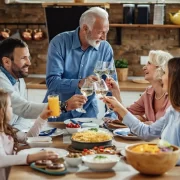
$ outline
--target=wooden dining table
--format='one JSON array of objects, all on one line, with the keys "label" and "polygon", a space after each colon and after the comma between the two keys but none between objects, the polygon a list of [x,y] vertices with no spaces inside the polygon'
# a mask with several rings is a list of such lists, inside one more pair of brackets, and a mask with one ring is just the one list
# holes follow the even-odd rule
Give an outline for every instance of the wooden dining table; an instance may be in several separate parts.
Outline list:
[{"label": "wooden dining table", "polygon": [[[102,172],[94,171],[70,172],[66,173],[68,174],[55,176],[42,173],[33,169],[29,166],[28,165],[24,165],[12,166],[9,176],[8,180],[35,180],[52,179],[57,180],[55,179],[70,180],[94,180],[98,179],[104,180],[102,179],[109,180],[147,180],[151,179],[156,180],[179,180],[180,178],[180,166],[176,166],[172,169],[164,174],[165,175],[157,176],[153,176],[143,175],[141,174],[137,171],[130,165],[129,166],[126,162],[122,162],[124,163],[123,166],[125,167],[118,171],[110,171]],[[113,144],[118,148],[116,149],[121,149],[124,145],[129,144],[144,142],[140,140],[133,141],[135,140],[127,140],[120,138],[122,137],[115,136],[113,142]],[[53,143],[51,147],[56,148],[65,149],[66,151],[69,145],[70,144],[63,143],[63,135],[53,137]],[[63,128],[66,126],[62,123],[52,123],[52,122],[48,124],[53,127]]]}]

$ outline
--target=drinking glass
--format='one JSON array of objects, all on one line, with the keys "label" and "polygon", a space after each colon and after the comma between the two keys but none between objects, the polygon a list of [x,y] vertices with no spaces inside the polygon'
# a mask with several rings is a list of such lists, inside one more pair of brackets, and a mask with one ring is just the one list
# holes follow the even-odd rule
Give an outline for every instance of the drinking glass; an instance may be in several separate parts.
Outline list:
[{"label": "drinking glass", "polygon": [[[85,81],[82,87],[81,88],[81,92],[84,96],[88,97],[86,96],[91,96],[93,93],[93,83],[89,81],[86,79],[85,80]],[[83,108],[82,106],[81,108],[77,108],[76,111],[83,113],[87,113],[86,112]]]},{"label": "drinking glass", "polygon": [[105,97],[108,92],[108,88],[104,80],[102,78],[100,81],[94,82],[94,87],[95,93],[97,97],[101,98]]},{"label": "drinking glass", "polygon": [[[104,80],[102,78],[100,81],[94,82],[94,89],[97,97],[101,98],[105,97],[109,90]],[[106,115],[114,111],[110,110],[108,106],[106,106],[107,108],[107,110],[105,114]]]},{"label": "drinking glass", "polygon": [[49,108],[52,112],[51,113],[51,118],[56,118],[60,116],[60,106],[59,95],[53,94],[55,95],[48,95],[48,104]]},{"label": "drinking glass", "polygon": [[107,69],[103,67],[103,63],[105,62],[101,61],[97,61],[94,71],[94,73],[98,76],[98,80],[99,78],[100,80],[102,75],[107,73],[107,71],[106,73]]},{"label": "drinking glass", "polygon": [[115,73],[115,69],[114,62],[103,62],[103,65],[102,66],[105,71],[106,69],[105,74],[107,77],[108,78],[113,77],[113,76]]}]

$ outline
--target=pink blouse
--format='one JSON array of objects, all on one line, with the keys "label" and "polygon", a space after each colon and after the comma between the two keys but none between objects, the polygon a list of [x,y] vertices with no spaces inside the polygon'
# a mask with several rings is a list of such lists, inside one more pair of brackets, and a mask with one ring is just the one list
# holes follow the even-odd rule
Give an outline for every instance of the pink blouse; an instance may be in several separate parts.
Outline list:
[{"label": "pink blouse", "polygon": [[142,95],[138,101],[134,102],[131,106],[127,108],[132,114],[137,115],[144,116],[144,114],[147,121],[151,121],[155,122],[157,120],[165,114],[166,110],[170,105],[170,101],[169,100],[167,92],[165,95],[165,101],[163,105],[162,103],[162,108],[156,113],[154,112],[153,105],[153,101],[155,93],[155,92],[152,86],[151,86],[146,89],[146,90]]}]

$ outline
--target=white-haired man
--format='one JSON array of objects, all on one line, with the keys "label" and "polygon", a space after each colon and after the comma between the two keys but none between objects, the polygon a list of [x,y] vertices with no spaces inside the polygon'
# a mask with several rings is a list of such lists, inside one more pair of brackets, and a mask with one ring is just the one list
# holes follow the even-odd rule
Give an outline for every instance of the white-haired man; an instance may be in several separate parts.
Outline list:
[{"label": "white-haired man", "polygon": [[[104,9],[97,7],[93,7],[83,13],[80,18],[80,27],[73,31],[65,32],[59,34],[52,39],[49,46],[48,53],[48,58],[46,76],[47,87],[48,89],[44,102],[47,102],[47,96],[53,92],[60,95],[61,100],[65,101],[71,97],[75,94],[80,94],[80,90],[85,80],[96,81],[98,76],[92,75],[97,61],[113,62],[113,51],[106,39],[109,28],[108,13]],[[59,120],[62,121],[66,119],[78,117],[97,117],[98,110],[97,106],[97,102],[94,94],[88,97],[88,101],[86,103],[83,107],[86,111],[86,113],[82,113],[75,110],[70,111],[66,113],[62,113]],[[116,80],[116,74],[115,77]]]}]

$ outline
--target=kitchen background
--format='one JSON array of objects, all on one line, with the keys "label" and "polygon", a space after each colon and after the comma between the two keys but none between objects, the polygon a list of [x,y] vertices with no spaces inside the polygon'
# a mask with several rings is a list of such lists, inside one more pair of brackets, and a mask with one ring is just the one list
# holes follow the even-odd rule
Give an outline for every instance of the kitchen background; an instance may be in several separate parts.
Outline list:
[{"label": "kitchen background", "polygon": [[[108,35],[108,40],[112,46],[114,51],[114,59],[126,58],[129,63],[129,76],[143,76],[142,65],[140,65],[140,56],[147,56],[149,51],[159,49],[163,50],[167,50],[175,56],[180,55],[180,36],[179,38],[180,29],[162,28],[128,28],[123,27],[122,32],[121,39],[122,43],[121,45],[117,44],[117,35],[116,28],[110,28]],[[3,28],[7,28],[11,30],[11,35],[17,36],[18,32],[21,33],[27,28],[35,29],[40,28],[44,31],[46,35],[43,40],[39,41],[32,40],[26,41],[29,46],[30,52],[32,56],[32,64],[30,68],[30,74],[45,74],[46,70],[46,57],[48,46],[49,40],[48,42],[47,30],[45,24],[46,21],[44,9],[41,4],[5,4],[4,0],[0,0],[0,30],[3,30]],[[110,23],[123,23],[123,5],[119,3],[111,3],[109,11],[110,19]],[[166,4],[165,9],[165,24],[171,24],[168,13],[170,12],[175,13],[180,9],[180,4]],[[154,23],[153,22],[153,14],[154,4],[150,4],[150,24]],[[54,17],[54,20],[62,21],[62,19],[66,19],[66,17]],[[4,24],[6,23],[13,23],[12,25]]]}]

